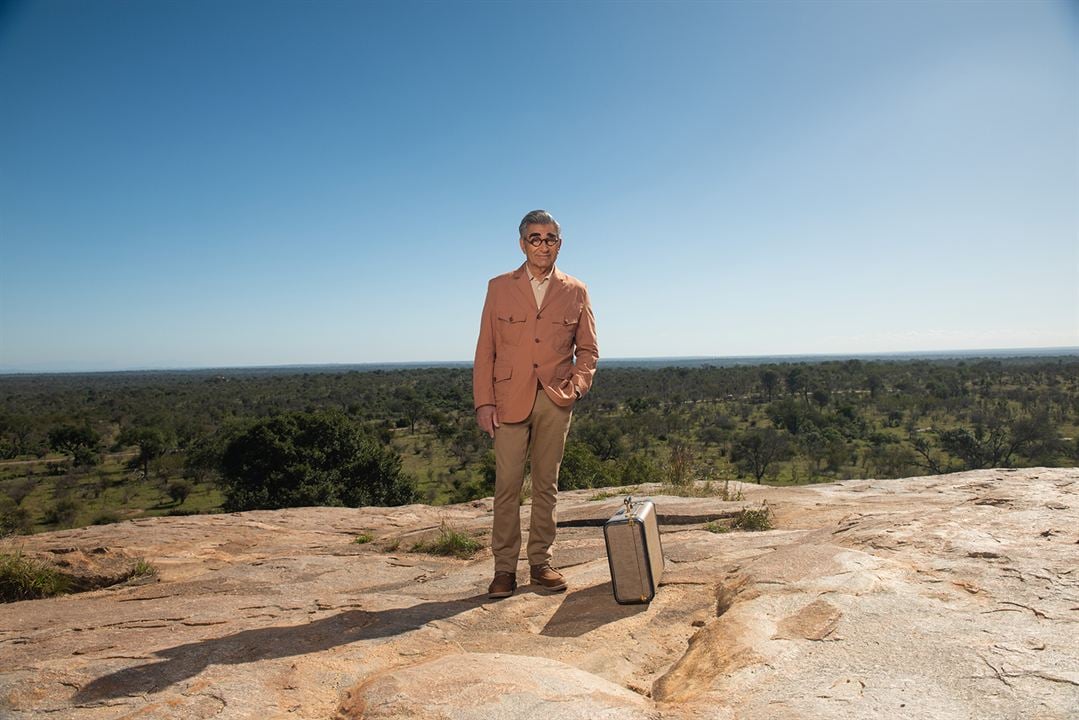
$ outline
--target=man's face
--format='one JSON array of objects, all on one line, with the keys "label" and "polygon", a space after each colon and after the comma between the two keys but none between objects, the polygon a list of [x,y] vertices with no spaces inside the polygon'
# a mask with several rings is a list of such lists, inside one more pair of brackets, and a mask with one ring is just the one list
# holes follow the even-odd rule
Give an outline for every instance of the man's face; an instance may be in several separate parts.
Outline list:
[{"label": "man's face", "polygon": [[[524,237],[520,241],[522,251],[526,254],[527,260],[532,269],[543,274],[549,273],[556,260],[561,244],[561,240],[556,226],[552,224],[528,224],[525,229]],[[534,247],[531,241],[544,240]],[[557,241],[552,246],[548,246],[547,240]]]}]

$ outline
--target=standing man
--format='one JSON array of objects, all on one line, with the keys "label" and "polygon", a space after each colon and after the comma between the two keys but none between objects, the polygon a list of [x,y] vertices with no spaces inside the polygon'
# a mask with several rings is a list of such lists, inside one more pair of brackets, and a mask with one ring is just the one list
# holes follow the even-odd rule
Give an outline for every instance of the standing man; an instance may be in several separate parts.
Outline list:
[{"label": "standing man", "polygon": [[518,559],[521,545],[520,498],[526,460],[531,460],[532,495],[531,520],[527,550],[531,580],[551,592],[566,590],[566,579],[550,565],[556,528],[555,508],[558,476],[574,403],[590,389],[598,358],[595,322],[585,284],[554,267],[562,242],[559,223],[545,210],[534,210],[521,219],[518,241],[527,261],[516,270],[490,280],[482,315],[473,373],[474,402],[478,426],[495,440],[496,478],[492,540],[495,575],[488,592],[490,598],[507,598],[515,592]]}]

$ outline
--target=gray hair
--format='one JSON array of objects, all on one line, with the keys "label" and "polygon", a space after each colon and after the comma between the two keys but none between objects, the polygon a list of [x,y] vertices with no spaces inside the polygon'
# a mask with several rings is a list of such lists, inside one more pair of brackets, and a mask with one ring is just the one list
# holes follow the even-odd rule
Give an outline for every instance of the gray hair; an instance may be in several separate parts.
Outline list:
[{"label": "gray hair", "polygon": [[560,225],[547,210],[537,209],[526,214],[519,225],[519,234],[521,238],[525,238],[525,231],[527,226],[533,224],[549,224],[554,225],[559,236],[560,236]]}]

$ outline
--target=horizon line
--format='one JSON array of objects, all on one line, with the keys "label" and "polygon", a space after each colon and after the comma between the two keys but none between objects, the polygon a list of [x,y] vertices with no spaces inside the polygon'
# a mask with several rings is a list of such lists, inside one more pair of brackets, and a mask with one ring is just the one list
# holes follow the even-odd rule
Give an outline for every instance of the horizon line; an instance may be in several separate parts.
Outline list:
[{"label": "horizon line", "polygon": [[[603,363],[668,363],[672,365],[687,362],[703,364],[710,360],[734,361],[771,360],[782,362],[794,359],[839,359],[935,357],[939,359],[985,357],[1058,356],[1079,355],[1079,346],[1034,347],[888,351],[837,353],[804,353],[668,356],[632,356],[601,358]],[[86,369],[52,370],[0,367],[0,377],[38,375],[82,375],[93,374],[199,372],[248,370],[263,371],[304,369],[367,368],[372,370],[381,368],[412,369],[452,366],[471,366],[473,360],[418,360],[414,361],[381,361],[325,363],[299,363],[252,365],[135,366],[112,369]],[[749,364],[770,364],[762,362]]]}]

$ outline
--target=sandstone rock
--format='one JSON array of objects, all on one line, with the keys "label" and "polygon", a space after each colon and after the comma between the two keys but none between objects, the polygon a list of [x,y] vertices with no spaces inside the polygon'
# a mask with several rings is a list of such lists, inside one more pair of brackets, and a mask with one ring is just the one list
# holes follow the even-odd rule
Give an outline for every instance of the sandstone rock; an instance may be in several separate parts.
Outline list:
[{"label": "sandstone rock", "polygon": [[489,720],[493,718],[513,718],[517,720],[593,720],[607,718],[614,720],[642,720],[655,717],[650,704],[638,695],[599,677],[560,662],[538,657],[498,654],[467,653],[451,655],[403,669],[379,675],[349,691],[337,716],[339,720]]},{"label": "sandstone rock", "polygon": [[[889,718],[1075,720],[1079,713],[1079,469],[1037,468],[784,488],[746,486],[744,502],[651,496],[660,510],[667,565],[657,597],[649,606],[619,606],[612,597],[600,522],[618,508],[619,497],[593,502],[593,490],[559,493],[561,520],[554,560],[571,582],[567,593],[551,596],[528,584],[506,601],[486,600],[493,560],[486,549],[470,561],[410,553],[411,544],[442,525],[489,537],[490,502],[438,508],[301,508],[282,511],[147,519],[9,540],[25,553],[93,564],[96,557],[145,558],[160,571],[154,583],[118,585],[70,596],[0,605],[0,716],[5,720],[143,718],[274,718],[387,717],[467,717],[475,702],[486,703],[484,717],[569,717],[585,706],[592,717],[657,717],[663,720]],[[766,498],[776,515],[776,530],[714,534],[703,529],[703,518],[737,511]],[[360,532],[375,536],[370,544],[352,542]],[[527,561],[521,560],[518,579],[527,584]]]}]

